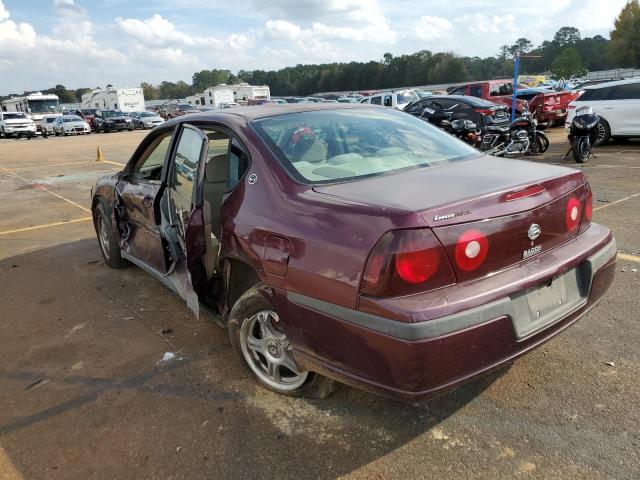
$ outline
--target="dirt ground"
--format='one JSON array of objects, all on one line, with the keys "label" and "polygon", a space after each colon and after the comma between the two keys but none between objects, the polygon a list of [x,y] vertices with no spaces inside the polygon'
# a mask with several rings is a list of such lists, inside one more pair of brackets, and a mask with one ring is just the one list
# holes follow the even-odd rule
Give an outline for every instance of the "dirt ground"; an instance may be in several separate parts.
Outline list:
[{"label": "dirt ground", "polygon": [[[639,479],[640,471],[640,142],[613,143],[597,150],[598,157],[582,167],[562,158],[567,146],[562,129],[551,130],[552,149],[540,161],[569,165],[586,171],[594,190],[594,221],[610,226],[617,238],[620,252],[614,285],[599,306],[559,337],[517,361],[508,371],[482,379],[420,407],[397,403],[341,385],[329,399],[315,401],[280,397],[259,388],[233,354],[225,332],[204,316],[195,320],[178,297],[136,267],[114,271],[103,265],[90,218],[90,190],[98,175],[121,168],[144,134],[138,131],[80,137],[0,141],[0,436],[0,479],[177,478],[460,479],[560,478],[565,479]],[[95,162],[98,145],[107,161]],[[173,360],[161,361],[167,351],[176,354]]]}]

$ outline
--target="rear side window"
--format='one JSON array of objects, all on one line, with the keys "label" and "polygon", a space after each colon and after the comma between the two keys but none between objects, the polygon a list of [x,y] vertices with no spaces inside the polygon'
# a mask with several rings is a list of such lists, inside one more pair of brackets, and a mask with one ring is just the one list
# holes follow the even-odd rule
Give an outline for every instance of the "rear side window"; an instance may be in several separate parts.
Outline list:
[{"label": "rear side window", "polygon": [[631,84],[619,85],[614,87],[609,99],[612,100],[640,99],[640,83],[633,83]]},{"label": "rear side window", "polygon": [[371,98],[371,104],[380,105],[382,104],[382,97],[379,96]]},{"label": "rear side window", "polygon": [[386,95],[384,98],[384,106],[389,107],[390,107],[393,105],[392,100],[392,96],[390,95]]},{"label": "rear side window", "polygon": [[614,87],[604,87],[606,88],[586,89],[584,92],[578,99],[578,101],[599,101],[608,100],[612,92]]},{"label": "rear side window", "polygon": [[493,83],[495,84],[490,84],[489,91],[490,96],[496,96],[513,95],[513,87],[511,83]]},{"label": "rear side window", "polygon": [[470,96],[481,98],[483,97],[483,85],[481,84],[477,84],[475,85],[471,85],[470,88]]}]

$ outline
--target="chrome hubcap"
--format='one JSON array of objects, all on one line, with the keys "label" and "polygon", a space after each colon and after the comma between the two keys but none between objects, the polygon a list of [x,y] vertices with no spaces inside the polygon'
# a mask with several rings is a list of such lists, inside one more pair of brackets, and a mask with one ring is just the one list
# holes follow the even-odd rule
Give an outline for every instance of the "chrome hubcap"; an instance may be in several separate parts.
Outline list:
[{"label": "chrome hubcap", "polygon": [[100,215],[98,222],[98,234],[100,246],[104,255],[106,259],[110,259],[110,248],[107,229],[104,219]]},{"label": "chrome hubcap", "polygon": [[308,372],[300,370],[293,359],[290,346],[285,334],[277,330],[273,325],[279,321],[277,313],[271,310],[263,310],[243,322],[240,333],[243,356],[252,370],[264,383],[277,390],[288,391],[297,389],[304,383],[308,376]]}]

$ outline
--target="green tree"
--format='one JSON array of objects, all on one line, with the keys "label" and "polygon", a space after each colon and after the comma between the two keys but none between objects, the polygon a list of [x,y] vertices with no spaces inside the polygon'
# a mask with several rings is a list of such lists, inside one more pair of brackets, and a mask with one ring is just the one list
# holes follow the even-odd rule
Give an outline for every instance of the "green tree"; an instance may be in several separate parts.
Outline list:
[{"label": "green tree", "polygon": [[207,88],[215,86],[219,84],[229,84],[231,72],[228,70],[220,70],[215,69],[211,70],[204,70],[194,73],[192,79],[192,87],[194,92],[202,92]]},{"label": "green tree", "polygon": [[508,47],[508,51],[511,56],[515,56],[516,52],[524,53],[528,53],[531,49],[533,47],[533,43],[529,40],[523,37],[517,40],[512,46]]},{"label": "green tree", "polygon": [[147,82],[142,82],[141,85],[140,85],[143,91],[143,94],[146,100],[155,100],[160,98],[160,93],[158,89],[151,84]]},{"label": "green tree", "polygon": [[580,31],[574,27],[566,27],[566,26],[559,29],[554,36],[553,43],[558,47],[563,47],[574,44],[581,39]]},{"label": "green tree", "polygon": [[640,67],[640,5],[638,0],[630,0],[622,10],[616,20],[614,26],[614,30],[610,33],[611,41],[609,45],[609,49],[611,56],[619,62],[622,67]]},{"label": "green tree", "polygon": [[586,70],[583,65],[578,50],[574,47],[565,47],[552,63],[551,66],[551,70],[556,77],[568,79],[574,76],[580,76],[585,74]]}]

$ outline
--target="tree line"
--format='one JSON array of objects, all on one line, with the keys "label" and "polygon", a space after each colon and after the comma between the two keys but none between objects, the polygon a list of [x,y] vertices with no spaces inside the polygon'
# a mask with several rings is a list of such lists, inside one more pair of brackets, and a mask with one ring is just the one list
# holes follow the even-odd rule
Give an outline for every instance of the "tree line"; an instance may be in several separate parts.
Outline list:
[{"label": "tree line", "polygon": [[[537,46],[526,38],[520,38],[512,45],[503,45],[497,54],[486,58],[459,56],[451,52],[434,53],[428,50],[397,56],[386,52],[381,59],[361,62],[298,65],[274,71],[255,70],[251,71],[241,70],[236,73],[223,69],[202,70],[193,74],[190,84],[184,81],[172,82],[164,81],[157,85],[146,82],[141,84],[146,100],[181,98],[201,92],[207,88],[221,83],[232,84],[243,82],[257,85],[268,84],[273,95],[309,95],[315,92],[380,89],[392,87],[428,85],[510,77],[513,71],[514,56],[519,52],[522,58],[520,70],[522,74],[550,73],[553,77],[568,79],[592,71],[623,67],[640,68],[640,0],[630,0],[617,17],[609,40],[599,35],[583,38],[576,27],[561,27],[552,38]],[[82,94],[91,89],[87,88],[68,90],[61,84],[44,92],[57,93],[62,103],[79,102]]]}]

